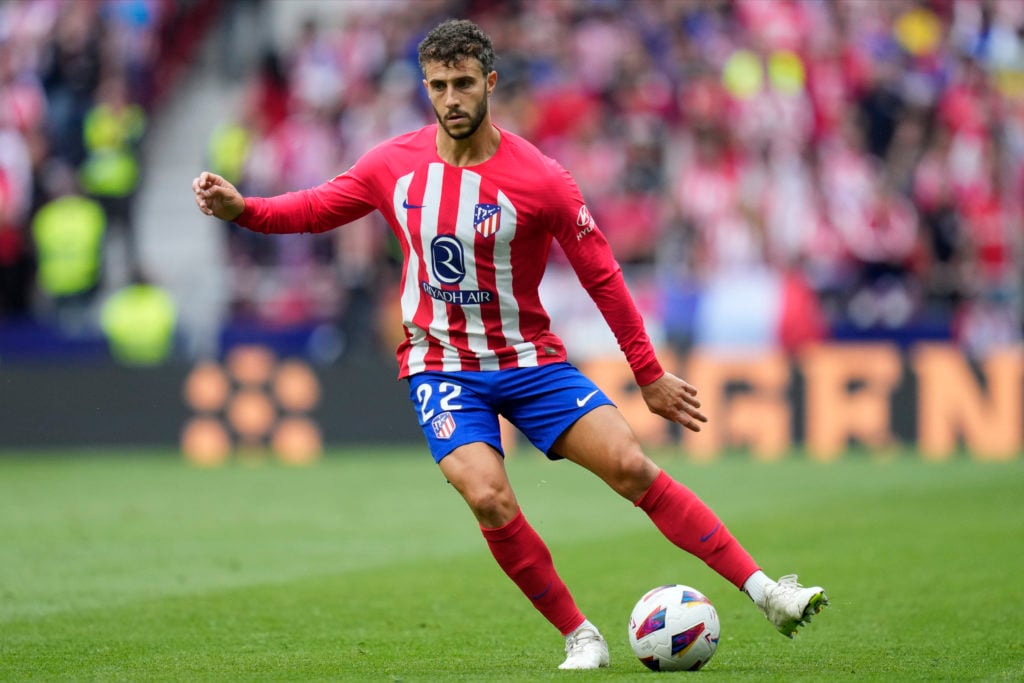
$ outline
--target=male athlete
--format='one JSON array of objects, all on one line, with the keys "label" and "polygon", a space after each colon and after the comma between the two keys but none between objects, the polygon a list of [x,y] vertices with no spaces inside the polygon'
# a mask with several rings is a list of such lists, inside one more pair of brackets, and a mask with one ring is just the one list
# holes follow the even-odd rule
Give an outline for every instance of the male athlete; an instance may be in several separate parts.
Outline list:
[{"label": "male athlete", "polygon": [[615,335],[651,411],[696,432],[705,420],[694,387],[662,369],[612,253],[569,173],[527,141],[491,123],[487,100],[497,83],[491,39],[470,21],[449,20],[434,28],[419,45],[419,62],[438,123],[395,138],[372,149],[348,170],[318,187],[268,198],[244,197],[222,177],[204,171],[192,183],[200,211],[263,233],[324,232],[378,210],[400,241],[405,262],[400,291],[405,338],[398,348],[398,363],[432,454],[441,471],[468,504],[496,561],[539,611],[565,638],[564,669],[594,669],[609,665],[608,648],[597,627],[586,619],[557,573],[548,548],[523,515],[506,473],[497,415],[504,415],[549,459],[567,459],[588,469],[645,512],[670,541],[696,556],[751,597],[775,628],[788,637],[828,603],[822,587],[802,588],[792,574],[775,582],[764,573],[708,506],[645,456],[625,419],[602,391],[568,362],[563,342],[551,332],[538,292],[552,240],[557,240]]}]

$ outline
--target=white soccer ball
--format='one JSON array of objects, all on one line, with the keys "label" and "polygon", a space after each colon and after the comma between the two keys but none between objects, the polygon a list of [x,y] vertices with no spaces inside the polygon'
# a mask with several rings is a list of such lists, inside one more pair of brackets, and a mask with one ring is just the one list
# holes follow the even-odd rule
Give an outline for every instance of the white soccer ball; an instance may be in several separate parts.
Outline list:
[{"label": "white soccer ball", "polygon": [[643,664],[654,671],[698,670],[708,662],[716,651],[720,634],[720,624],[716,611],[708,598],[695,588],[678,584],[658,587],[648,592],[636,604],[629,619],[628,638],[633,651]]}]

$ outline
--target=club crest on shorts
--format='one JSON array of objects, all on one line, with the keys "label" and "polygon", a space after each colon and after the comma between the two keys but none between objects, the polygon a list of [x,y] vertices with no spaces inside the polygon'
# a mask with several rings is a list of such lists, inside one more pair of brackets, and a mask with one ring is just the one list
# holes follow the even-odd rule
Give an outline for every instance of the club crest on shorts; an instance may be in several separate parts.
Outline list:
[{"label": "club crest on shorts", "polygon": [[474,209],[474,228],[480,235],[486,238],[495,234],[500,229],[501,208],[499,205],[486,203],[477,203]]},{"label": "club crest on shorts", "polygon": [[447,411],[437,415],[431,420],[431,425],[434,431],[436,438],[445,440],[451,438],[456,428],[456,424],[453,415]]}]

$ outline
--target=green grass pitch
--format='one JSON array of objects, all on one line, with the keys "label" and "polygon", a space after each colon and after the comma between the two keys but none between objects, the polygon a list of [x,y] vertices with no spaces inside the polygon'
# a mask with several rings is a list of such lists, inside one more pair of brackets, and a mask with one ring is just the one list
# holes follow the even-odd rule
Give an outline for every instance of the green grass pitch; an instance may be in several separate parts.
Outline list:
[{"label": "green grass pitch", "polygon": [[[908,453],[883,459],[854,454],[827,466],[795,455],[778,464],[759,464],[740,454],[703,466],[661,452],[657,460],[711,504],[771,575],[799,572],[803,581],[825,585],[832,605],[792,641],[777,635],[747,599],[695,559],[669,545],[642,514],[588,473],[566,462],[550,463],[531,451],[509,456],[509,471],[529,520],[547,539],[561,573],[582,608],[609,640],[613,665],[598,672],[559,672],[563,642],[492,562],[472,517],[422,449],[365,449],[332,452],[311,468],[245,463],[207,470],[190,467],[170,454],[134,453],[6,454],[0,457],[0,681],[511,681],[574,680],[654,681],[666,676],[696,676],[713,681],[938,680],[1023,680],[1024,668],[1024,457],[1007,464],[978,464],[963,456],[947,463],[927,463]],[[722,638],[715,658],[697,674],[648,673],[629,651],[624,625],[633,604],[648,588],[669,582],[690,583],[707,593],[721,614]]]}]

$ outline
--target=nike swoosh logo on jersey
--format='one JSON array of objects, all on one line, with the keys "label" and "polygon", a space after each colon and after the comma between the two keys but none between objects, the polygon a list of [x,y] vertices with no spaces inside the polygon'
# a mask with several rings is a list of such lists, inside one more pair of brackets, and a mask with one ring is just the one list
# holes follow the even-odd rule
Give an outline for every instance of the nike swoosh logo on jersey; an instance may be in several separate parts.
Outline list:
[{"label": "nike swoosh logo on jersey", "polygon": [[576,399],[577,406],[581,408],[585,406],[593,396],[595,396],[598,392],[598,390],[594,390],[594,391],[584,397]]},{"label": "nike swoosh logo on jersey", "polygon": [[424,208],[424,205],[420,205],[410,204],[407,199],[403,199],[403,208],[408,210],[409,209],[420,209]]}]

